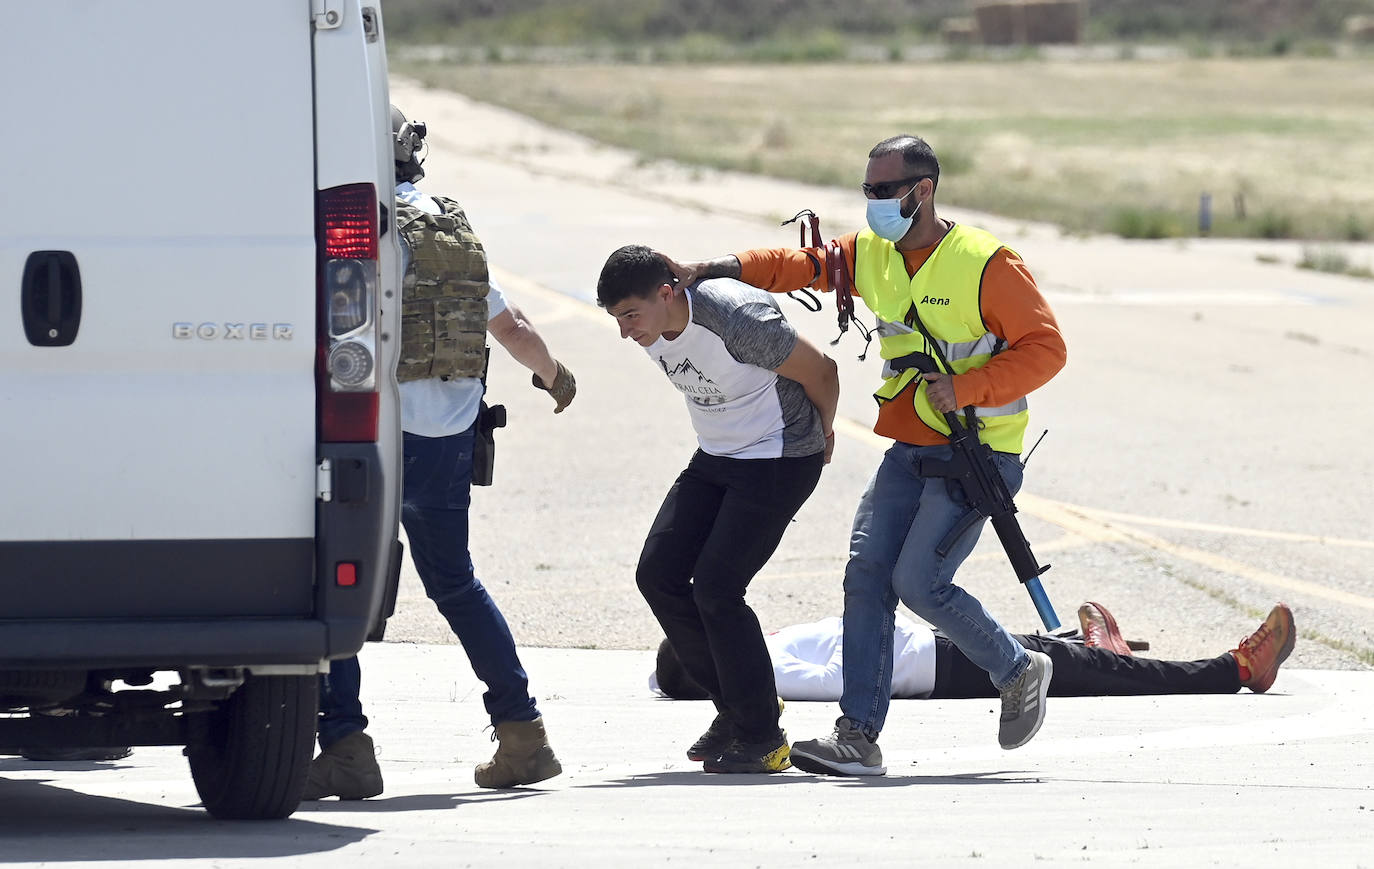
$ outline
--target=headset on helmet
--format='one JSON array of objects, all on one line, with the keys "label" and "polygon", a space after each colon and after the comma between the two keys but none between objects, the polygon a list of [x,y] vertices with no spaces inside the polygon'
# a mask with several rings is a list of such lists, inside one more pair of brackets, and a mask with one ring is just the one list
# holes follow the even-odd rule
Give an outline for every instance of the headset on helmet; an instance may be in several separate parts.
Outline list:
[{"label": "headset on helmet", "polygon": [[393,137],[393,152],[397,182],[416,182],[424,177],[422,150],[427,132],[427,125],[420,121],[408,121],[402,112],[392,104],[390,109]]}]

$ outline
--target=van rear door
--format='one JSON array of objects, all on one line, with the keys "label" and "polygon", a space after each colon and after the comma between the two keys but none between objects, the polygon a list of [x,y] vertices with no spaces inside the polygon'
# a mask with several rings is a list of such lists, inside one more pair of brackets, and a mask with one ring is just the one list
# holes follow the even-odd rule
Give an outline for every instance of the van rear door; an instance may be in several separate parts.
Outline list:
[{"label": "van rear door", "polygon": [[311,10],[305,0],[238,0],[231,5],[147,0],[135,5],[62,0],[6,4],[5,46],[0,56],[6,134],[0,148],[0,271],[10,303],[0,310],[0,587],[6,619],[288,617],[312,614],[316,511],[316,232]]}]

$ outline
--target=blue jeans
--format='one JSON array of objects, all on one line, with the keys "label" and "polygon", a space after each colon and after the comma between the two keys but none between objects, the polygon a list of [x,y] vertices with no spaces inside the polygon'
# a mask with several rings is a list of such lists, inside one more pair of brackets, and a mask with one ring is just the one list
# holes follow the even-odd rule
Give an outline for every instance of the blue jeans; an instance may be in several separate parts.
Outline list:
[{"label": "blue jeans", "polygon": [[[534,719],[540,714],[528,692],[527,679],[506,620],[476,576],[468,549],[470,492],[474,427],[462,433],[433,439],[404,432],[404,472],[402,522],[408,537],[411,556],[427,593],[462,644],[476,676],[488,687],[482,699],[493,724]],[[322,749],[367,726],[359,698],[360,672],[356,657],[333,662],[322,689],[319,739]]]},{"label": "blue jeans", "polygon": [[[897,442],[889,449],[861,499],[854,522],[844,584],[842,713],[874,738],[883,728],[891,696],[893,620],[898,600],[942,632],[972,661],[986,672],[998,690],[1012,683],[1030,663],[1026,650],[986,611],[977,599],[952,582],[953,575],[977,542],[983,523],[972,525],[941,558],[936,547],[970,510],[961,488],[948,486],[944,478],[922,478],[917,472],[920,458],[949,459],[953,450],[947,446],[918,446]],[[1023,474],[1017,456],[996,452],[996,465],[1012,494],[1020,489]]]}]

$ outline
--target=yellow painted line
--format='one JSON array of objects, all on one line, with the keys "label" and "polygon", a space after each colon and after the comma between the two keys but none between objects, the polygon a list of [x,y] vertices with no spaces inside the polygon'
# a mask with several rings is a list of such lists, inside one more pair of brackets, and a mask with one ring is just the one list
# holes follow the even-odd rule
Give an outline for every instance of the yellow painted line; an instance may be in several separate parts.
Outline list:
[{"label": "yellow painted line", "polygon": [[[1272,539],[1374,548],[1374,542],[1195,523],[1097,510],[1022,493],[1017,496],[1017,509],[1091,542],[1124,542],[1173,556],[1230,575],[1273,588],[1325,599],[1337,603],[1374,611],[1374,599],[1263,570],[1211,552],[1178,544],[1127,526],[1137,524],[1226,533]],[[541,313],[540,322],[558,317],[580,316],[612,328],[615,322],[594,305],[571,297],[499,268],[492,268],[498,281],[522,294],[534,294],[554,309]],[[866,426],[844,417],[836,417],[834,428],[850,439],[884,451],[892,441],[877,435]]]},{"label": "yellow painted line", "polygon": [[1159,518],[1064,504],[1084,515],[1105,520],[1113,520],[1133,524],[1201,531],[1267,539],[1315,543],[1335,546],[1374,549],[1374,541],[1297,533]]},{"label": "yellow painted line", "polygon": [[[1090,519],[1069,509],[1069,505],[1061,504],[1021,493],[1016,499],[1019,510],[1055,525],[1068,532],[1094,542],[1126,542],[1128,538],[1108,523]],[[879,436],[866,427],[846,418],[836,418],[833,428],[849,437],[884,450],[892,443],[889,439]]]},{"label": "yellow painted line", "polygon": [[[1209,568],[1274,588],[1319,597],[1338,603],[1374,611],[1374,598],[1364,596],[1259,569],[1227,557],[1203,550],[1178,544],[1148,533],[1078,513],[1081,522],[1100,524],[1104,531],[1132,543],[1160,552],[1164,552]],[[1017,495],[1018,506],[1032,515],[1039,515],[1039,510],[1049,507],[1051,515],[1074,515],[1078,509],[1070,505],[1051,502],[1029,495]]]},{"label": "yellow painted line", "polygon": [[835,429],[840,431],[850,438],[864,442],[885,451],[891,444],[891,440],[877,435],[868,427],[845,417],[837,417],[834,422]]},{"label": "yellow painted line", "polygon": [[[766,567],[759,574],[759,578],[780,579],[804,579],[833,576],[838,580],[843,577],[844,567],[842,560],[837,569],[821,569],[790,571],[774,571]],[[1037,543],[1033,548],[1037,555],[1054,552],[1060,552],[1085,547],[1092,542],[1075,534],[1069,533],[1057,539],[1043,543]],[[1005,563],[1006,557],[1000,548],[995,551],[976,553],[969,556],[966,562],[989,561]]]},{"label": "yellow painted line", "polygon": [[[1053,540],[1035,543],[1033,548],[1036,555],[1043,555],[1049,553],[1066,551],[1083,548],[1095,542],[1079,534],[1067,530],[1064,535]],[[1006,556],[1000,547],[995,551],[970,555],[968,561],[981,560],[987,560],[1006,561]]]},{"label": "yellow painted line", "polygon": [[542,304],[547,305],[547,310],[542,310],[536,320],[536,329],[541,325],[576,316],[598,323],[607,328],[615,328],[615,321],[596,305],[555,290],[491,264],[489,268],[492,275],[502,287],[512,289],[515,296],[510,300],[518,306],[521,297],[538,296]]},{"label": "yellow painted line", "polygon": [[[1117,513],[1118,522],[1101,517],[1102,511],[1095,511],[1021,492],[1016,499],[1019,510],[1088,540],[1099,542],[1125,542],[1163,553],[1272,588],[1304,594],[1363,609],[1374,610],[1374,598],[1367,597],[1267,571],[1208,551],[1173,543],[1160,537],[1126,526],[1126,518]],[[849,437],[885,449],[891,442],[852,420],[837,419],[834,427]],[[1274,535],[1278,539],[1300,540],[1306,542],[1330,539],[1301,535],[1283,536],[1284,532],[1257,532],[1256,536]],[[1197,523],[1175,523],[1171,520],[1151,520],[1156,524],[1172,527],[1194,527]],[[1364,541],[1347,541],[1345,545],[1359,545]],[[1224,530],[1226,526],[1213,526],[1210,530]]]}]

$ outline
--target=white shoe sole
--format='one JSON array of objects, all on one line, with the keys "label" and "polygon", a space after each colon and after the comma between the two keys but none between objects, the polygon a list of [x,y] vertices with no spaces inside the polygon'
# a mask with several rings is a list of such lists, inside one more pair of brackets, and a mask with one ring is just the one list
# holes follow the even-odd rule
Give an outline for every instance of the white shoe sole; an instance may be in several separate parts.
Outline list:
[{"label": "white shoe sole", "polygon": [[791,754],[792,765],[798,769],[815,774],[828,775],[877,776],[886,774],[886,766],[868,766],[858,762],[839,762],[821,758],[808,754],[803,750],[798,750],[794,744]]}]

